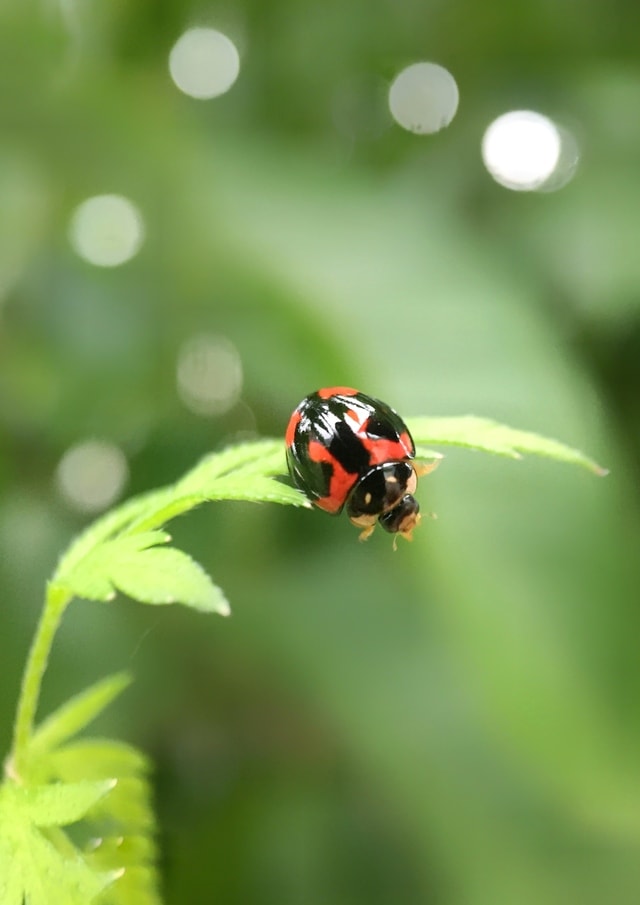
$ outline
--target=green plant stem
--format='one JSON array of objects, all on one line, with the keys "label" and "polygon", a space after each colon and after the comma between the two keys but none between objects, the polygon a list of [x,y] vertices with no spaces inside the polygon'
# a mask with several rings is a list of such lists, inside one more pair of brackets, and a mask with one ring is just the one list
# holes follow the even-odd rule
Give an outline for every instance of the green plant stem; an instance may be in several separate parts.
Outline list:
[{"label": "green plant stem", "polygon": [[43,611],[30,649],[23,676],[14,725],[13,744],[7,770],[15,779],[24,780],[27,763],[28,749],[33,730],[43,677],[47,666],[53,641],[65,610],[72,596],[66,589],[51,583],[47,590]]}]

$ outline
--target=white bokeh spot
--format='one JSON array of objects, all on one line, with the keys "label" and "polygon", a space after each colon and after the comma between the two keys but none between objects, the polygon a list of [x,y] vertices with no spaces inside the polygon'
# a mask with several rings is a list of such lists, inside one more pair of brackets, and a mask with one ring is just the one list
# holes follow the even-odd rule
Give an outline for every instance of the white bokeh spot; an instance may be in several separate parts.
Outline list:
[{"label": "white bokeh spot", "polygon": [[391,114],[397,123],[405,129],[417,134],[432,134],[449,125],[456,113],[459,101],[459,93],[457,84],[451,73],[440,65],[429,62],[420,62],[408,66],[396,76],[389,89],[389,106]]},{"label": "white bokeh spot", "polygon": [[199,333],[185,341],[179,350],[176,371],[176,379],[179,396],[186,407],[197,415],[206,416],[220,415],[231,409],[239,400],[243,383],[243,372],[241,358],[234,344],[224,336],[207,333]]},{"label": "white bokeh spot", "polygon": [[226,93],[237,79],[240,68],[240,60],[238,51],[231,39],[221,32],[211,28],[195,27],[184,32],[171,49],[169,57],[169,69],[171,77],[177,87],[184,93],[196,99],[210,99]]},{"label": "white bokeh spot", "polygon": [[69,239],[73,248],[78,255],[90,263],[101,267],[114,267],[125,263],[137,254],[144,240],[144,224],[139,210],[128,198],[119,195],[109,194],[90,197],[77,207],[72,216],[69,231]]},{"label": "white bokeh spot", "polygon": [[112,443],[91,439],[73,446],[66,451],[59,463],[56,472],[56,483],[59,491],[70,507],[78,511],[86,513],[98,512],[108,507],[120,496],[128,478],[128,466],[126,458],[121,449]]},{"label": "white bokeh spot", "polygon": [[519,110],[505,113],[492,122],[485,132],[482,141],[482,156],[485,166],[495,181],[510,189],[524,191],[540,189],[553,175],[561,158],[562,142],[560,131],[551,119],[535,111]]}]

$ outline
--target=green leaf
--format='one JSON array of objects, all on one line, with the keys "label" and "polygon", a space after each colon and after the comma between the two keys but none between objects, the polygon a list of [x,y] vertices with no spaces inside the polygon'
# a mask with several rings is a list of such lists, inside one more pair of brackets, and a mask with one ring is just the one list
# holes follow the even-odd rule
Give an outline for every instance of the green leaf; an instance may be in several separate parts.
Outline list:
[{"label": "green leaf", "polygon": [[[279,478],[287,471],[283,440],[265,439],[234,446],[207,456],[175,484],[142,496],[125,504],[101,519],[79,538],[61,561],[53,581],[72,595],[102,601],[114,599],[117,589],[139,601],[151,604],[182,603],[205,612],[230,613],[229,605],[223,593],[200,566],[184,553],[173,549],[157,549],[170,538],[158,529],[171,519],[208,500],[236,500],[285,504],[309,507],[311,502],[298,490]],[[501,425],[487,419],[465,416],[450,418],[412,418],[407,423],[417,444],[418,457],[434,460],[442,456],[428,447],[432,445],[455,445],[516,458],[526,452],[581,465],[598,474],[607,473],[584,454],[557,441]]]},{"label": "green leaf", "polygon": [[422,452],[420,448],[423,444],[452,445],[496,454],[517,459],[521,458],[521,452],[550,458],[567,463],[579,465],[601,476],[609,473],[585,454],[560,442],[533,433],[511,428],[488,419],[470,416],[422,418],[407,418],[407,423],[418,449],[418,455],[428,455],[428,451]]},{"label": "green leaf", "polygon": [[155,826],[156,821],[151,802],[151,794],[150,787],[146,780],[139,777],[122,778],[105,801],[97,804],[93,812],[97,818],[102,818],[111,826],[114,822],[121,828],[121,834],[149,834]]},{"label": "green leaf", "polygon": [[121,866],[126,868],[131,867],[138,867],[141,863],[154,857],[155,853],[155,847],[147,835],[131,835],[126,837],[118,836],[107,836],[91,840],[87,848],[86,857],[87,862],[101,870],[116,869]]},{"label": "green leaf", "polygon": [[164,492],[164,499],[158,497],[152,506],[140,512],[138,516],[127,527],[128,532],[147,531],[161,527],[174,518],[190,511],[205,502],[206,498],[199,494],[189,494],[176,496],[177,491],[172,487]]},{"label": "green leaf", "polygon": [[290,485],[261,476],[234,476],[217,479],[205,492],[208,500],[239,500],[254,502],[267,502],[305,507],[310,508],[312,504],[301,492]]},{"label": "green leaf", "polygon": [[99,873],[93,872],[80,855],[72,858],[62,856],[48,839],[36,830],[25,830],[18,860],[22,869],[22,878],[24,886],[24,896],[29,905],[51,905],[52,900],[69,905],[86,905],[90,902],[119,876],[121,871]]},{"label": "green leaf", "polygon": [[95,521],[76,538],[61,558],[51,582],[55,584],[66,584],[66,580],[84,558],[106,540],[119,534],[144,513],[154,511],[166,503],[170,489],[162,488],[139,495],[124,503]]},{"label": "green leaf", "polygon": [[205,487],[210,486],[212,481],[231,473],[238,474],[258,473],[264,476],[286,473],[286,464],[284,446],[284,440],[270,439],[263,439],[229,447],[221,452],[207,455],[175,485],[182,492],[203,492]]},{"label": "green leaf", "polygon": [[[215,492],[215,483],[220,477],[237,476],[238,484],[252,475],[264,478],[286,474],[286,465],[283,441],[278,439],[264,439],[241,444],[207,456],[173,485],[146,493],[128,501],[99,519],[77,538],[61,559],[53,579],[54,583],[64,583],[68,576],[91,551],[111,538],[138,530],[158,527],[178,515],[186,512],[210,498],[224,498]],[[270,489],[264,484],[256,484],[256,495],[252,496],[248,488],[241,497],[236,490],[230,498],[285,503],[301,506],[309,505],[304,495],[277,481],[272,481]]]},{"label": "green leaf", "polygon": [[122,592],[139,601],[150,604],[162,604],[181,603],[202,611],[229,615],[230,607],[222,592],[211,580],[207,573],[188,555],[176,549],[163,549],[153,548],[128,555],[122,555],[111,563],[110,573],[113,584]]},{"label": "green leaf", "polygon": [[167,495],[165,505],[142,514],[127,529],[133,531],[147,531],[161,526],[177,516],[185,513],[206,502],[216,500],[234,500],[252,502],[266,502],[310,508],[312,504],[300,491],[290,485],[263,475],[255,475],[248,471],[242,470],[229,475],[209,479],[203,471],[197,478],[202,490],[198,493],[189,493],[184,496],[174,497],[173,491]]},{"label": "green leaf", "polygon": [[66,781],[97,780],[106,776],[116,776],[119,784],[92,809],[91,816],[96,822],[96,837],[85,854],[87,864],[99,872],[125,867],[125,873],[108,890],[101,902],[110,905],[127,905],[138,902],[142,905],[160,905],[157,873],[155,868],[156,846],[153,832],[155,824],[151,790],[147,777],[149,762],[143,754],[130,745],[103,739],[85,739],[69,744],[47,755],[47,764],[50,774]]},{"label": "green leaf", "polygon": [[[122,876],[100,896],[95,905],[162,905],[162,899],[159,893],[157,873],[152,869],[135,866],[125,867]],[[88,857],[87,861],[91,864],[99,865],[104,859]],[[116,850],[116,854],[120,854],[126,843],[121,843]],[[120,838],[115,842],[121,842]]]},{"label": "green leaf", "polygon": [[23,873],[19,848],[19,841],[14,830],[8,826],[10,815],[3,821],[3,800],[2,789],[0,789],[0,902],[4,905],[23,905],[24,899],[24,892]]},{"label": "green leaf", "polygon": [[205,571],[186,554],[176,549],[159,549],[156,545],[167,541],[170,537],[159,530],[126,535],[104,542],[88,554],[66,579],[66,584],[74,594],[89,599],[108,601],[114,598],[117,589],[140,602],[152,604],[182,603],[205,612],[215,612],[226,616],[230,612],[228,603],[222,592],[211,580]]},{"label": "green leaf", "polygon": [[97,818],[107,818],[110,824],[117,823],[122,834],[148,832],[155,824],[151,801],[151,790],[146,777],[149,767],[147,760],[133,747],[108,740],[90,739],[82,742],[73,743],[53,753],[48,759],[48,766],[51,774],[66,782],[93,781],[113,776],[119,781],[107,798],[97,804],[92,813]]},{"label": "green leaf", "polygon": [[47,755],[47,763],[50,774],[62,780],[74,782],[85,779],[93,780],[110,777],[121,778],[147,773],[151,767],[145,755],[133,746],[117,741],[95,738],[89,738],[75,741],[53,751]]},{"label": "green leaf", "polygon": [[116,787],[117,779],[107,779],[100,781],[83,781],[72,783],[51,783],[46,785],[16,789],[16,796],[22,799],[25,812],[33,825],[39,827],[65,826],[78,821],[102,798]]},{"label": "green leaf", "polygon": [[76,734],[91,722],[130,684],[131,678],[127,673],[121,672],[103,679],[71,699],[46,718],[35,731],[30,744],[30,755],[39,754],[51,750]]},{"label": "green leaf", "polygon": [[77,539],[61,559],[52,581],[53,585],[82,598],[110,602],[118,589],[141,602],[156,604],[178,602],[206,612],[229,613],[229,605],[221,591],[197,563],[179,551],[154,549],[170,539],[159,528],[171,519],[209,500],[238,500],[256,502],[269,502],[307,507],[312,505],[299,490],[278,479],[286,470],[283,440],[268,439],[238,445],[206,457],[174,485],[140,496],[101,518]]},{"label": "green leaf", "polygon": [[229,448],[221,453],[206,457],[175,486],[177,490],[201,495],[202,499],[217,500],[242,500],[256,502],[271,502],[306,507],[311,505],[302,493],[289,485],[272,478],[286,474],[287,470],[283,440],[269,439]]},{"label": "green leaf", "polygon": [[126,535],[101,543],[87,554],[66,576],[60,576],[56,578],[57,583],[63,584],[74,594],[89,600],[110,601],[115,597],[116,589],[112,577],[113,566],[121,559],[127,559],[156,544],[165,543],[170,539],[168,534],[158,531],[151,531]]},{"label": "green leaf", "polygon": [[71,822],[76,814],[87,811],[110,788],[102,788],[99,795],[97,786],[113,785],[102,783],[85,783],[72,787],[62,785],[52,791],[46,788],[25,789],[7,783],[0,790],[0,902],[4,905],[51,905],[53,901],[71,905],[86,905],[119,876],[121,871],[100,872],[92,870],[63,833],[61,846],[54,844],[57,837],[55,831],[49,838],[40,830],[35,821],[45,825]]}]

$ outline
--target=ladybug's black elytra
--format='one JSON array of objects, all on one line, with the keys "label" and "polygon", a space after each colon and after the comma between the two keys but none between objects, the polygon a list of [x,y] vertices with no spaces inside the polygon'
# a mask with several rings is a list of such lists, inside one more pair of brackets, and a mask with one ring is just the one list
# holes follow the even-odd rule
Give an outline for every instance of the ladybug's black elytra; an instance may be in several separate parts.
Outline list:
[{"label": "ladybug's black elytra", "polygon": [[386,404],[349,387],[322,388],[305,397],[291,415],[285,435],[288,468],[294,484],[318,507],[337,516],[345,506],[351,522],[362,530],[360,536],[363,540],[371,535],[378,521],[386,531],[410,539],[420,520],[419,505],[414,496],[418,477],[434,469],[438,463],[419,463],[415,461],[415,445],[406,426],[398,414]]}]

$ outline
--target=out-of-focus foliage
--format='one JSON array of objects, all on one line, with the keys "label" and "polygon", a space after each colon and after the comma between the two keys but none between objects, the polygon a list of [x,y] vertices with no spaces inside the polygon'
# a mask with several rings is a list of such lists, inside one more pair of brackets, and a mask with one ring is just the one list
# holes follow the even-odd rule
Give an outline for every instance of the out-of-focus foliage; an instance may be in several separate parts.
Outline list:
[{"label": "out-of-focus foliage", "polygon": [[[90,601],[113,602],[117,590],[137,601],[154,605],[180,603],[207,613],[231,614],[228,602],[208,574],[183,551],[162,546],[172,539],[160,526],[204,503],[222,500],[269,502],[312,508],[311,502],[286,480],[285,453],[281,439],[242,443],[208,455],[174,485],[142,494],[107,512],[70,543],[47,586],[44,608],[25,667],[16,714],[12,749],[5,761],[5,775],[0,787],[0,901],[5,905],[48,905],[53,900],[65,905],[83,905],[98,899],[105,905],[152,905],[159,901],[155,839],[157,827],[151,807],[145,758],[135,749],[103,738],[69,742],[130,684],[129,674],[119,672],[71,698],[34,728],[43,675],[63,613],[74,596]],[[421,444],[432,440],[518,458],[517,449],[565,461],[602,473],[602,469],[582,454],[557,442],[474,417],[413,419],[409,423],[422,462],[416,472],[425,475],[434,469],[443,455],[422,453]],[[366,538],[373,527],[359,537]]]},{"label": "out-of-focus foliage", "polygon": [[[101,725],[143,747],[155,762],[166,902],[432,904],[637,902],[640,892],[639,558],[640,396],[640,275],[637,242],[640,69],[636,49],[640,11],[633,3],[434,5],[249,0],[234,5],[13,0],[0,8],[0,748],[7,751],[21,668],[40,604],[42,583],[83,521],[54,480],[64,452],[93,437],[116,445],[127,456],[128,494],[171,482],[206,452],[251,434],[279,435],[299,398],[320,385],[352,384],[386,400],[405,415],[480,415],[560,438],[612,469],[606,481],[547,462],[510,462],[454,451],[421,486],[421,501],[440,516],[395,553],[384,536],[359,546],[349,523],[315,512],[219,502],[175,523],[175,540],[208,568],[235,604],[229,622],[167,609],[89,604],[70,613],[53,654],[43,706],[47,710],[99,676],[125,666],[137,682]],[[569,126],[582,152],[574,179],[554,193],[517,193],[500,188],[483,170],[479,150],[483,131],[497,115],[514,107],[541,110]],[[453,72],[461,92],[458,113],[447,130],[426,138],[394,127],[377,99],[400,68],[417,60],[436,60]],[[67,234],[77,204],[104,193],[130,198],[144,222],[144,242],[135,258],[119,267],[99,268],[76,256]],[[180,94],[168,75],[168,51],[192,24],[212,25],[233,37],[241,53],[240,78],[226,95],[203,103]],[[241,396],[231,407],[206,417],[183,404],[175,367],[185,342],[201,334],[224,338],[237,350],[243,373]]]}]

